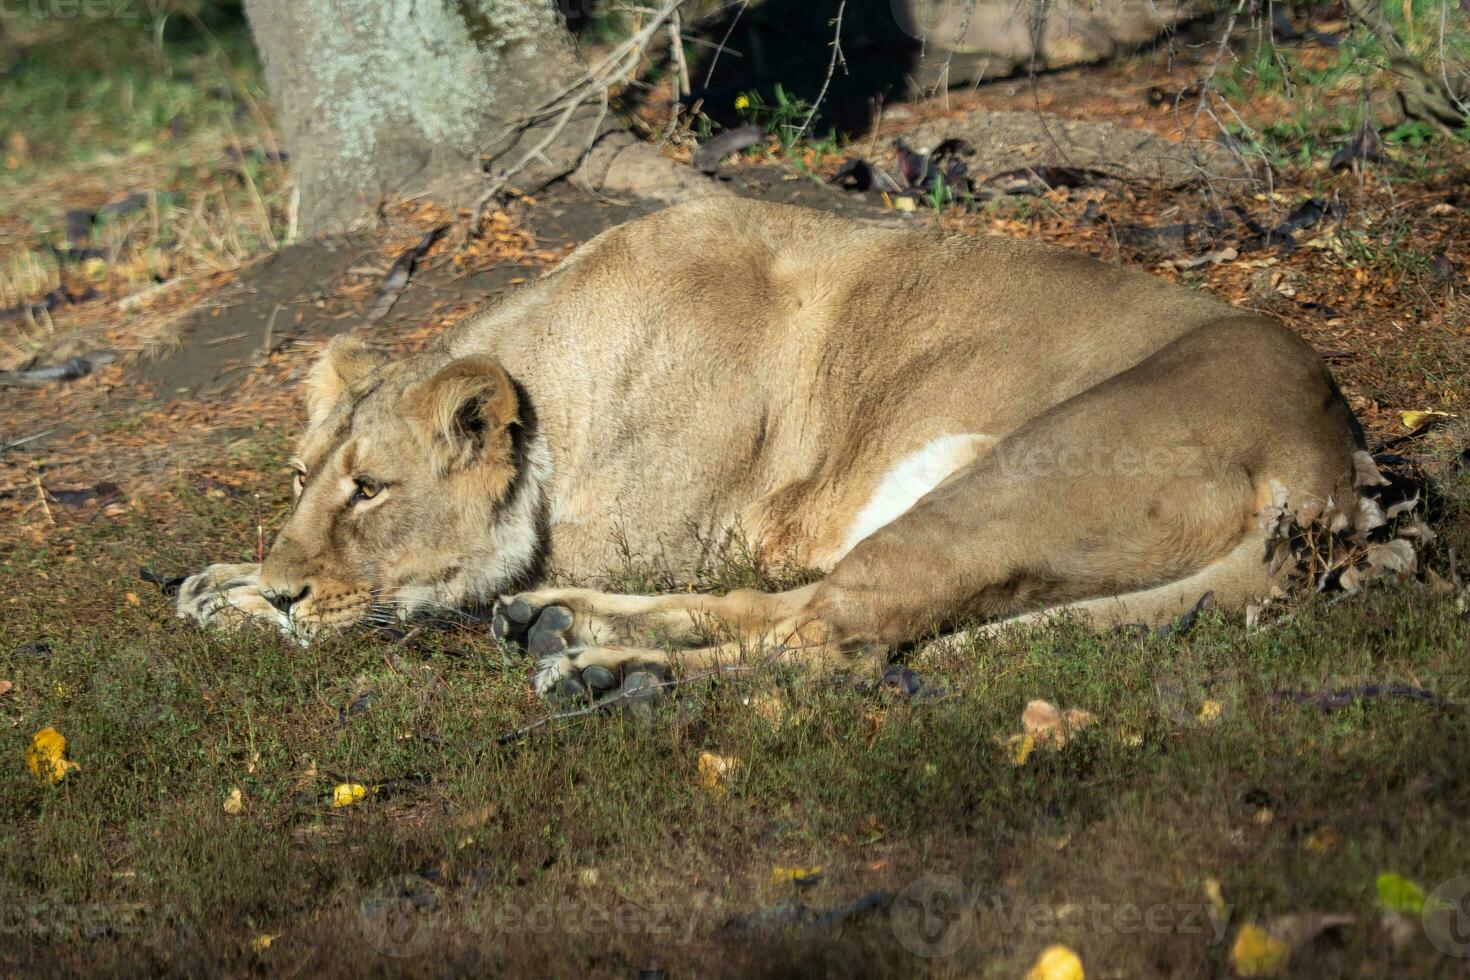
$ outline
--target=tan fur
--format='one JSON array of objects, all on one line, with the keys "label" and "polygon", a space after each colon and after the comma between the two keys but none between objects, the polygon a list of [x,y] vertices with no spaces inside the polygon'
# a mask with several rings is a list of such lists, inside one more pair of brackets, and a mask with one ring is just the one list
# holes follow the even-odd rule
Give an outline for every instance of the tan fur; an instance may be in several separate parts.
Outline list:
[{"label": "tan fur", "polygon": [[[767,643],[828,663],[885,651],[957,625],[1071,607],[1099,622],[1158,622],[1186,609],[1207,589],[1232,606],[1268,589],[1258,515],[1273,479],[1302,499],[1348,494],[1356,425],[1318,356],[1280,324],[1142,274],[1034,243],[868,227],[814,211],[711,199],[673,208],[603,233],[550,274],[412,358],[389,362],[353,341],[337,340],[308,383],[309,424],[300,450],[307,486],[260,574],[266,593],[304,597],[289,613],[294,626],[480,600],[554,579],[593,583],[618,567],[624,548],[690,574],[734,528],[767,560],[801,562],[829,573],[817,586],[781,595],[621,597],[586,591],[540,590],[529,598],[574,609],[577,653],[549,673],[576,671],[577,657],[634,662],[661,643],[706,643],[705,619],[734,632],[740,644]],[[887,499],[915,502],[860,540],[852,540],[859,515],[885,514]],[[685,653],[686,662],[714,662],[733,651],[714,645]],[[362,476],[386,485],[372,500],[349,502]],[[610,656],[608,642],[636,647]]]}]

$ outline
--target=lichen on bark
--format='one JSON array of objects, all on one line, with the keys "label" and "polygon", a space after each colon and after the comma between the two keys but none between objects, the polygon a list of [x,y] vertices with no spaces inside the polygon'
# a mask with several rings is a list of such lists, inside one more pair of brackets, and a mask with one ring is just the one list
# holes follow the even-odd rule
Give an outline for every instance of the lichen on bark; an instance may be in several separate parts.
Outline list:
[{"label": "lichen on bark", "polygon": [[415,192],[448,179],[471,178],[480,152],[506,126],[573,77],[580,66],[560,16],[550,0],[247,0],[246,6],[301,191],[303,229],[310,231],[343,226],[385,196]]}]

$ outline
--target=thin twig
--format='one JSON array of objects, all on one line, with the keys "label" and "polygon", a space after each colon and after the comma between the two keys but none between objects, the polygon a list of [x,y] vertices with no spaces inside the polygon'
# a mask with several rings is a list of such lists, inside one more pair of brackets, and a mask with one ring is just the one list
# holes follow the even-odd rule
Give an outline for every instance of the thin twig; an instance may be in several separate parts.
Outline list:
[{"label": "thin twig", "polygon": [[[605,99],[609,88],[632,79],[648,50],[670,22],[677,17],[678,8],[684,0],[667,0],[653,14],[647,24],[615,48],[596,66],[587,70],[577,79],[512,123],[497,137],[489,141],[488,146],[497,146],[540,124],[551,121],[550,131],[512,165],[500,171],[474,205],[470,227],[470,238],[480,233],[485,207],[509,186],[512,180],[559,138],[570,123],[577,109],[593,101]],[[590,150],[596,133],[585,147]]]},{"label": "thin twig", "polygon": [[676,8],[668,22],[669,40],[671,52],[677,69],[678,79],[678,93],[681,97],[687,97],[691,90],[689,73],[683,46],[681,21]]},{"label": "thin twig", "polygon": [[795,135],[795,139],[799,140],[807,131],[826,96],[837,66],[841,62],[845,74],[847,70],[846,62],[841,49],[841,35],[843,19],[847,0],[840,1],[835,18],[832,22],[834,26],[834,35],[832,44],[832,53],[824,80],[820,90],[805,119]]},{"label": "thin twig", "polygon": [[708,89],[711,83],[714,71],[720,56],[726,48],[727,43],[741,17],[748,7],[749,0],[740,0],[739,7],[716,48],[715,53],[708,67],[703,83],[703,88]]}]

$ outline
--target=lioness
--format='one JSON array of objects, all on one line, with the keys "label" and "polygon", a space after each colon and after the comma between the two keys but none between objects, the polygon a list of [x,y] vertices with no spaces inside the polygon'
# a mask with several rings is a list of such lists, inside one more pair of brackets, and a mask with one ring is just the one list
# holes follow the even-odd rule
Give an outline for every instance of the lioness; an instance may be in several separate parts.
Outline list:
[{"label": "lioness", "polygon": [[[730,662],[757,645],[812,664],[850,666],[961,623],[1025,620],[1065,606],[1097,624],[1162,622],[1209,592],[1235,607],[1271,588],[1259,515],[1282,486],[1295,503],[1352,493],[1352,458],[1362,434],[1319,356],[1280,324],[1143,274],[1035,243],[874,227],[795,207],[707,199],[666,210],[599,234],[549,274],[416,355],[395,360],[346,335],[332,341],[304,385],[308,422],[295,461],[295,506],[263,565],[214,566],[184,583],[178,612],[205,625],[260,617],[296,634],[496,600],[498,630],[526,640],[538,657],[537,691],[606,692],[639,667],[661,671],[672,656],[688,667]],[[691,573],[731,528],[767,559],[823,570],[820,582],[780,594],[625,596],[583,589],[520,590],[551,580],[596,581],[629,549]],[[732,639],[708,646],[712,623]]]}]

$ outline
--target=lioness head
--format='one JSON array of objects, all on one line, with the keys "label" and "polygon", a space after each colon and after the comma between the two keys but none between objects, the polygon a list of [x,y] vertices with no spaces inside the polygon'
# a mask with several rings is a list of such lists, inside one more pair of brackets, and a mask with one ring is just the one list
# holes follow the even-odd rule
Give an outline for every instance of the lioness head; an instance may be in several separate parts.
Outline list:
[{"label": "lioness head", "polygon": [[345,335],[332,341],[305,381],[308,422],[293,463],[294,505],[261,570],[261,594],[289,618],[294,629],[310,634],[320,627],[393,619],[427,608],[454,606],[500,593],[531,566],[536,548],[536,505],[527,487],[529,463],[520,400],[513,382],[492,358],[429,352],[398,360]]}]

